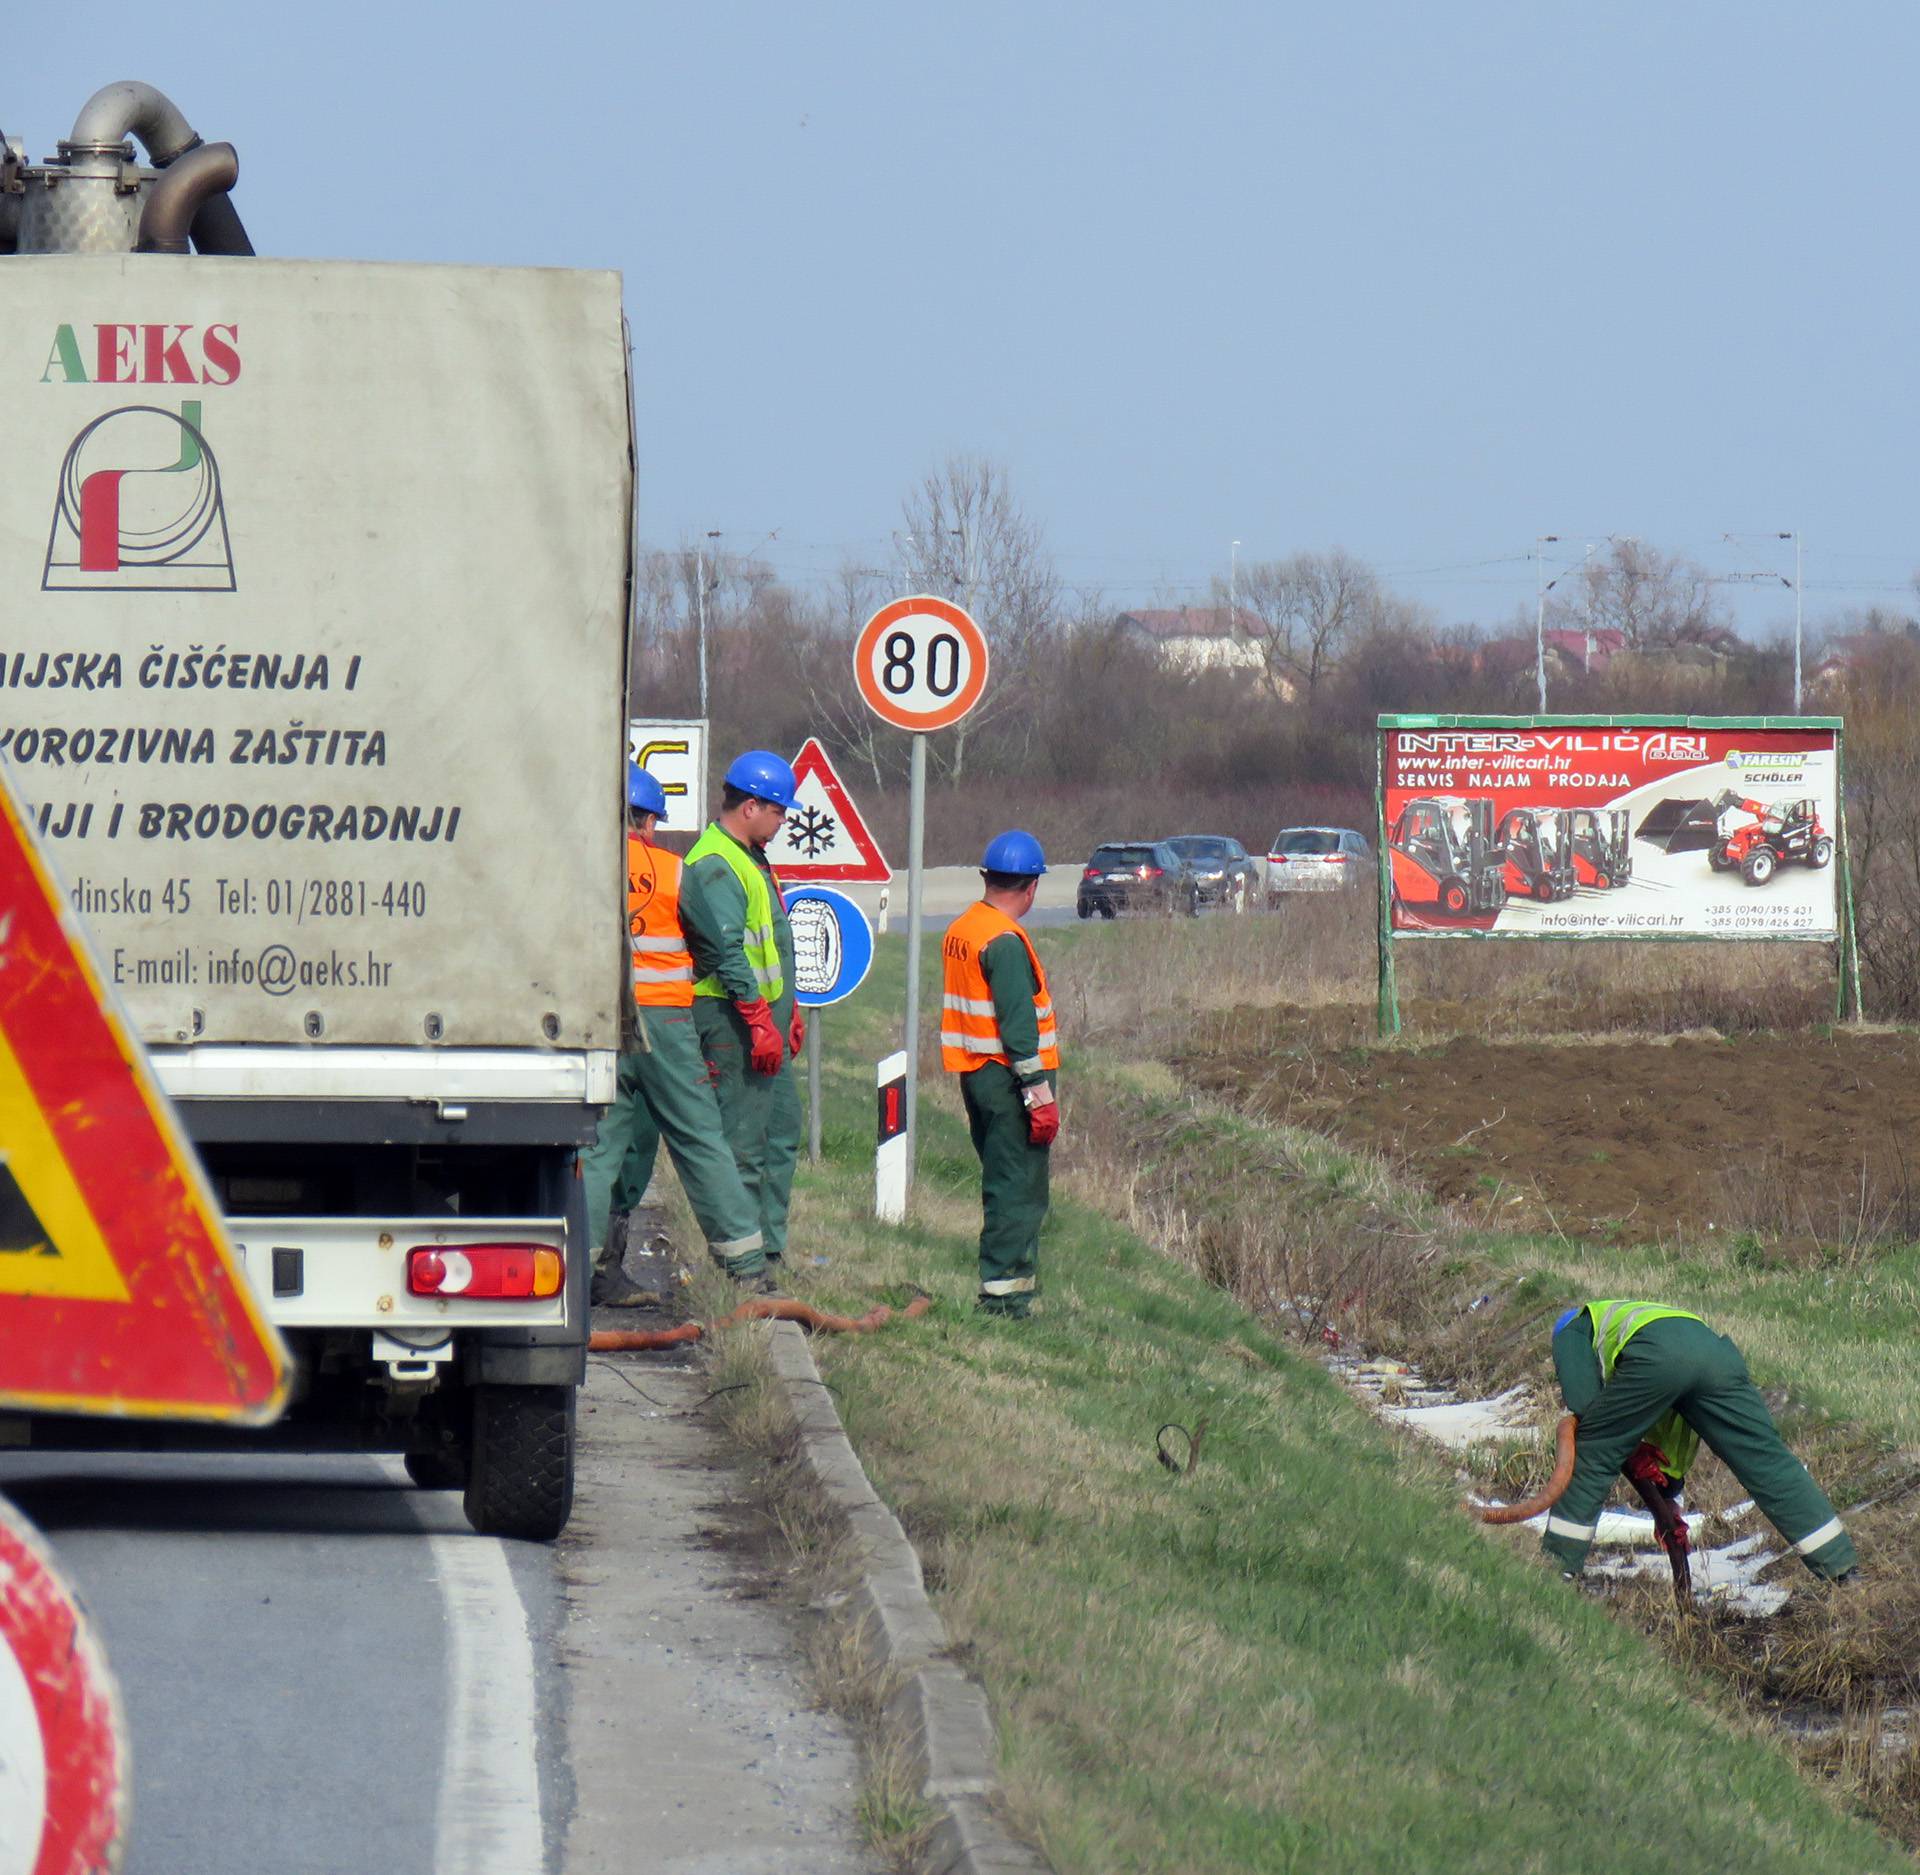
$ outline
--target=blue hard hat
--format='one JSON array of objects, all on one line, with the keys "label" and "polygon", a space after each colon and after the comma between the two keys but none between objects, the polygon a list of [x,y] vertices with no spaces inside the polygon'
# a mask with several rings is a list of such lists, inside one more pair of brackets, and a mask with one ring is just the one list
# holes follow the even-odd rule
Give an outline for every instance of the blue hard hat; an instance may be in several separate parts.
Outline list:
[{"label": "blue hard hat", "polygon": [[787,809],[793,806],[798,782],[791,766],[777,754],[763,750],[750,750],[737,757],[725,773],[725,784],[753,798]]},{"label": "blue hard hat", "polygon": [[636,812],[653,814],[664,824],[666,817],[666,802],[664,790],[659,780],[641,765],[629,762],[627,770],[627,802],[629,809]]},{"label": "blue hard hat", "polygon": [[1578,1305],[1567,1309],[1554,1322],[1552,1334],[1556,1336],[1584,1311]]},{"label": "blue hard hat", "polygon": [[986,871],[1026,877],[1036,877],[1048,871],[1043,852],[1037,839],[1026,831],[1015,829],[1001,833],[988,843],[983,856],[982,868]]}]

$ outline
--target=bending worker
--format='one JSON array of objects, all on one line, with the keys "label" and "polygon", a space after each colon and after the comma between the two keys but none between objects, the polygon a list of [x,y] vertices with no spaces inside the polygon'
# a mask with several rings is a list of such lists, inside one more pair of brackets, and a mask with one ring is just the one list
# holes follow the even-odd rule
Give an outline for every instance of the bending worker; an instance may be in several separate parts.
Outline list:
[{"label": "bending worker", "polygon": [[684,1191],[714,1258],[730,1276],[745,1283],[764,1278],[764,1250],[757,1210],[725,1142],[721,1114],[694,1021],[694,962],[680,921],[683,863],[675,853],[652,844],[652,835],[665,816],[665,796],[658,779],[636,764],[628,764],[629,825],[627,855],[629,931],[639,1047],[618,1060],[615,1100],[602,1117],[595,1144],[582,1156],[590,1239],[597,1257],[591,1300],[602,1306],[631,1306],[650,1294],[631,1281],[606,1244],[615,1180],[632,1196],[645,1191],[659,1142],[664,1139]]},{"label": "bending worker", "polygon": [[801,1105],[790,1063],[805,1043],[804,1017],[792,998],[793,942],[783,898],[765,852],[794,800],[797,784],[791,766],[770,751],[749,751],[733,761],[724,778],[721,812],[687,854],[681,911],[695,966],[694,1019],[719,1102],[724,1134],[754,1208],[769,1265],[785,1255],[789,1206],[801,1127]]},{"label": "bending worker", "polygon": [[987,1312],[1025,1318],[1037,1289],[1039,1233],[1049,1205],[1049,1149],[1059,1133],[1060,1115],[1054,1079],[1060,1065],[1054,1012],[1043,966],[1020,922],[1031,908],[1046,861],[1035,837],[1014,829],[992,839],[982,858],[983,896],[948,927],[943,943],[944,988],[941,1033],[943,1068],[958,1075],[972,1142],[981,1162],[983,1222],[979,1243],[979,1307]]},{"label": "bending worker", "polygon": [[1571,1574],[1581,1569],[1596,1531],[1599,1510],[1616,1474],[1623,1471],[1675,1498],[1703,1439],[1817,1576],[1843,1577],[1856,1563],[1855,1547],[1829,1500],[1783,1442],[1736,1346],[1691,1313],[1644,1302],[1612,1300],[1569,1309],[1555,1323],[1552,1349],[1565,1406],[1578,1418],[1576,1463],[1571,1482],[1548,1516],[1542,1547]]}]

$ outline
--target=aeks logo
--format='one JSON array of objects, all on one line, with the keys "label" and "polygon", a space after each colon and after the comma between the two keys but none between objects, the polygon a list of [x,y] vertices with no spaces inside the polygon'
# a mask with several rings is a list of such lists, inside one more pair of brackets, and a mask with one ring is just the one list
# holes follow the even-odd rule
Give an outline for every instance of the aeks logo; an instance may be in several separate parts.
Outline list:
[{"label": "aeks logo", "polygon": [[68,447],[59,475],[42,585],[43,591],[234,591],[236,583],[219,469],[202,429],[202,403],[187,399],[178,412],[141,404],[110,411],[86,424]]},{"label": "aeks logo", "polygon": [[[95,417],[73,437],[60,467],[42,581],[44,591],[234,591],[234,566],[219,465],[207,438],[202,397],[191,397],[174,408],[158,402],[126,405]],[[237,324],[119,323],[56,327],[41,374],[41,384],[224,387],[236,384],[242,370]]]}]

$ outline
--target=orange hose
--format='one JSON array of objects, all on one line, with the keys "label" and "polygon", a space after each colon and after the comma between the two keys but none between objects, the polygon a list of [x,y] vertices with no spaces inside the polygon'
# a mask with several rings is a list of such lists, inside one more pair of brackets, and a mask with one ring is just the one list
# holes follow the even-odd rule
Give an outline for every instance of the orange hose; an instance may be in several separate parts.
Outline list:
[{"label": "orange hose", "polygon": [[1568,1413],[1561,1418],[1556,1429],[1556,1464],[1549,1481],[1539,1494],[1518,1504],[1502,1505],[1483,1505],[1469,1502],[1465,1507],[1482,1522],[1493,1524],[1509,1524],[1522,1522],[1550,1508],[1563,1494],[1571,1480],[1575,1466],[1577,1418]]},{"label": "orange hose", "polygon": [[[714,1326],[725,1327],[749,1320],[772,1319],[797,1322],[812,1332],[857,1333],[876,1330],[895,1317],[896,1311],[882,1304],[858,1318],[829,1314],[803,1302],[782,1298],[753,1298],[742,1303]],[[697,1341],[710,1331],[700,1322],[688,1322],[667,1330],[610,1330],[591,1333],[589,1350],[599,1352],[663,1350]],[[896,1313],[905,1318],[916,1318],[932,1307],[932,1298],[922,1295]]]}]

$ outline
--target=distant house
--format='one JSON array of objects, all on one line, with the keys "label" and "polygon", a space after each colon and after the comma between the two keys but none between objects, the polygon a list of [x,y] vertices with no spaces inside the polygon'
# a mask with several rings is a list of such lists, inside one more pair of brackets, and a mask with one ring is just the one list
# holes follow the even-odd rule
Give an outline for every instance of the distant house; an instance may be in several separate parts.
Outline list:
[{"label": "distant house", "polygon": [[1834,691],[1842,689],[1858,667],[1894,644],[1910,645],[1920,638],[1920,623],[1906,619],[1900,622],[1897,629],[1873,629],[1833,636],[1807,674],[1807,688],[1818,691]]},{"label": "distant house", "polygon": [[[1123,633],[1155,651],[1168,665],[1185,670],[1222,669],[1264,670],[1266,660],[1261,641],[1263,634],[1259,619],[1248,612],[1221,607],[1182,607],[1122,612],[1114,622]],[[1294,688],[1289,679],[1275,678],[1280,695],[1291,698]]]},{"label": "distant house", "polygon": [[1590,632],[1577,628],[1554,628],[1545,631],[1538,645],[1532,633],[1493,640],[1481,648],[1476,667],[1488,676],[1503,680],[1531,675],[1542,656],[1550,680],[1585,675],[1603,675],[1625,649],[1625,634],[1616,628],[1598,628]]}]

